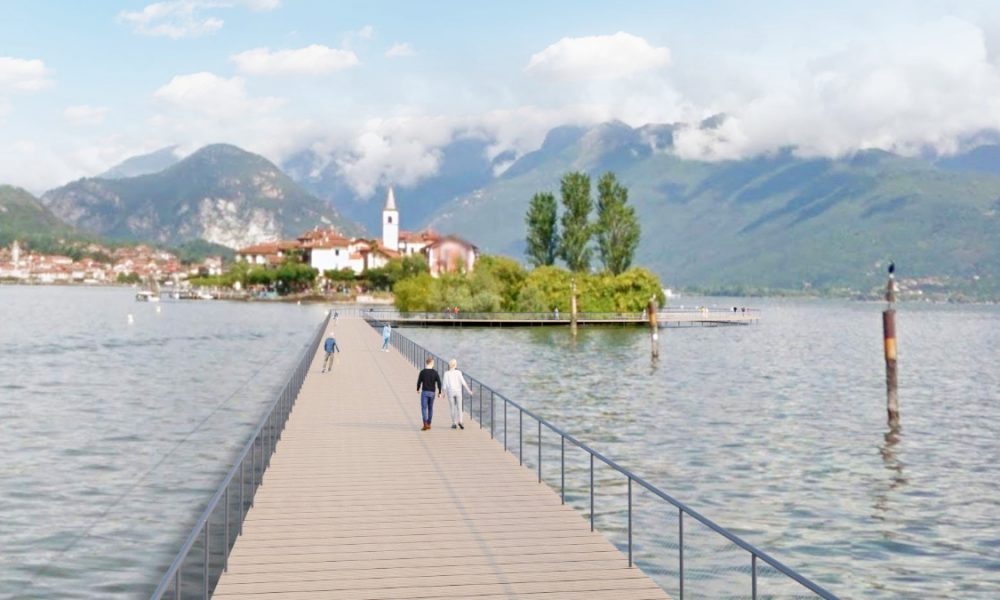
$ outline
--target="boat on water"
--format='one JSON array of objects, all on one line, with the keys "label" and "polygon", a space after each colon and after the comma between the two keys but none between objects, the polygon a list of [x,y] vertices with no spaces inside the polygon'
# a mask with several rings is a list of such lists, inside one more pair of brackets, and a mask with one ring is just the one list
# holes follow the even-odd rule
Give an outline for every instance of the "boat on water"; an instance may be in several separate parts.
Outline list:
[{"label": "boat on water", "polygon": [[135,300],[141,302],[160,302],[160,288],[158,283],[153,277],[149,277],[147,281],[147,285],[145,289],[140,290],[136,293]]}]

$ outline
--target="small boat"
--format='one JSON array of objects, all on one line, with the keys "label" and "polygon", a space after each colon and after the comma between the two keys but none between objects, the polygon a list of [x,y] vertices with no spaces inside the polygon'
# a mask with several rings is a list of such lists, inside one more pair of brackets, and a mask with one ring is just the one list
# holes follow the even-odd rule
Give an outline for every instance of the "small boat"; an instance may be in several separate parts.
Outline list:
[{"label": "small boat", "polygon": [[136,293],[136,301],[143,302],[160,302],[160,290],[158,282],[153,277],[149,277],[147,281],[147,289],[143,289]]}]

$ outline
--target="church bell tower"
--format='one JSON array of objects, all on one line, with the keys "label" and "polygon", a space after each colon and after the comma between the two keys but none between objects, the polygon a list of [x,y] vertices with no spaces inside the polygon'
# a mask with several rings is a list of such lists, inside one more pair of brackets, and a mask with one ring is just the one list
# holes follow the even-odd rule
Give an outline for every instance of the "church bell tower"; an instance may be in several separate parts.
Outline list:
[{"label": "church bell tower", "polygon": [[382,244],[383,248],[395,251],[399,250],[399,213],[396,207],[393,188],[390,186],[388,191],[384,208],[382,214]]}]

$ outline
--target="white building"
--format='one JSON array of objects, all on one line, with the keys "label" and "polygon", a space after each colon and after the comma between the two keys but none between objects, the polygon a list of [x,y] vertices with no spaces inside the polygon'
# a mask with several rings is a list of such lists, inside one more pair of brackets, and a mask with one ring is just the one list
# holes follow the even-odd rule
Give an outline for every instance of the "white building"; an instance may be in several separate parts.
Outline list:
[{"label": "white building", "polygon": [[395,251],[399,250],[400,231],[399,226],[399,213],[396,207],[393,188],[390,186],[388,191],[385,205],[382,214],[382,247],[388,250]]}]

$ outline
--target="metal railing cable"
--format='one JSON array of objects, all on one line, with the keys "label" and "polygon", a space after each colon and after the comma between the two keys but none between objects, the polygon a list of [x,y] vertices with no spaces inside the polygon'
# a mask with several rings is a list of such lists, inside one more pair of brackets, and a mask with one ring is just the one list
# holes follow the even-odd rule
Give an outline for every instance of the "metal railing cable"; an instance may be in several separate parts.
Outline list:
[{"label": "metal railing cable", "polygon": [[[676,574],[680,599],[683,600],[685,592],[685,521],[691,519],[713,532],[749,555],[749,564],[734,570],[740,574],[747,570],[749,596],[754,599],[779,597],[774,593],[760,591],[761,562],[774,570],[766,575],[773,581],[775,572],[817,597],[827,600],[836,600],[837,596],[765,552],[654,485],[550,421],[494,390],[476,378],[465,373],[474,392],[466,406],[469,417],[476,420],[482,429],[488,429],[492,439],[502,434],[502,441],[505,451],[514,452],[508,445],[508,410],[517,410],[516,431],[518,440],[517,449],[519,464],[525,465],[525,416],[537,423],[537,475],[539,484],[543,481],[542,461],[543,431],[548,431],[557,436],[559,441],[560,473],[558,494],[565,505],[567,496],[566,475],[566,443],[587,453],[589,460],[589,519],[591,530],[595,530],[595,461],[608,467],[624,478],[627,489],[627,544],[628,566],[633,567],[633,536],[634,488],[638,487],[676,510],[678,563],[669,571]],[[447,363],[442,357],[430,351],[393,329],[391,333],[391,343],[413,366],[422,367],[427,358],[434,358],[436,370],[443,376]],[[503,423],[497,423],[495,406],[503,401]],[[384,323],[368,317],[369,324],[378,330]],[[497,431],[498,424],[502,424],[502,432]],[[490,412],[484,419],[484,411]]]},{"label": "metal railing cable", "polygon": [[289,378],[269,407],[188,536],[152,594],[150,600],[200,598],[208,600],[220,576],[228,567],[229,554],[242,530],[243,521],[248,510],[252,507],[255,493],[262,483],[263,476],[292,409],[319,344],[331,318],[329,313],[310,338]]}]

